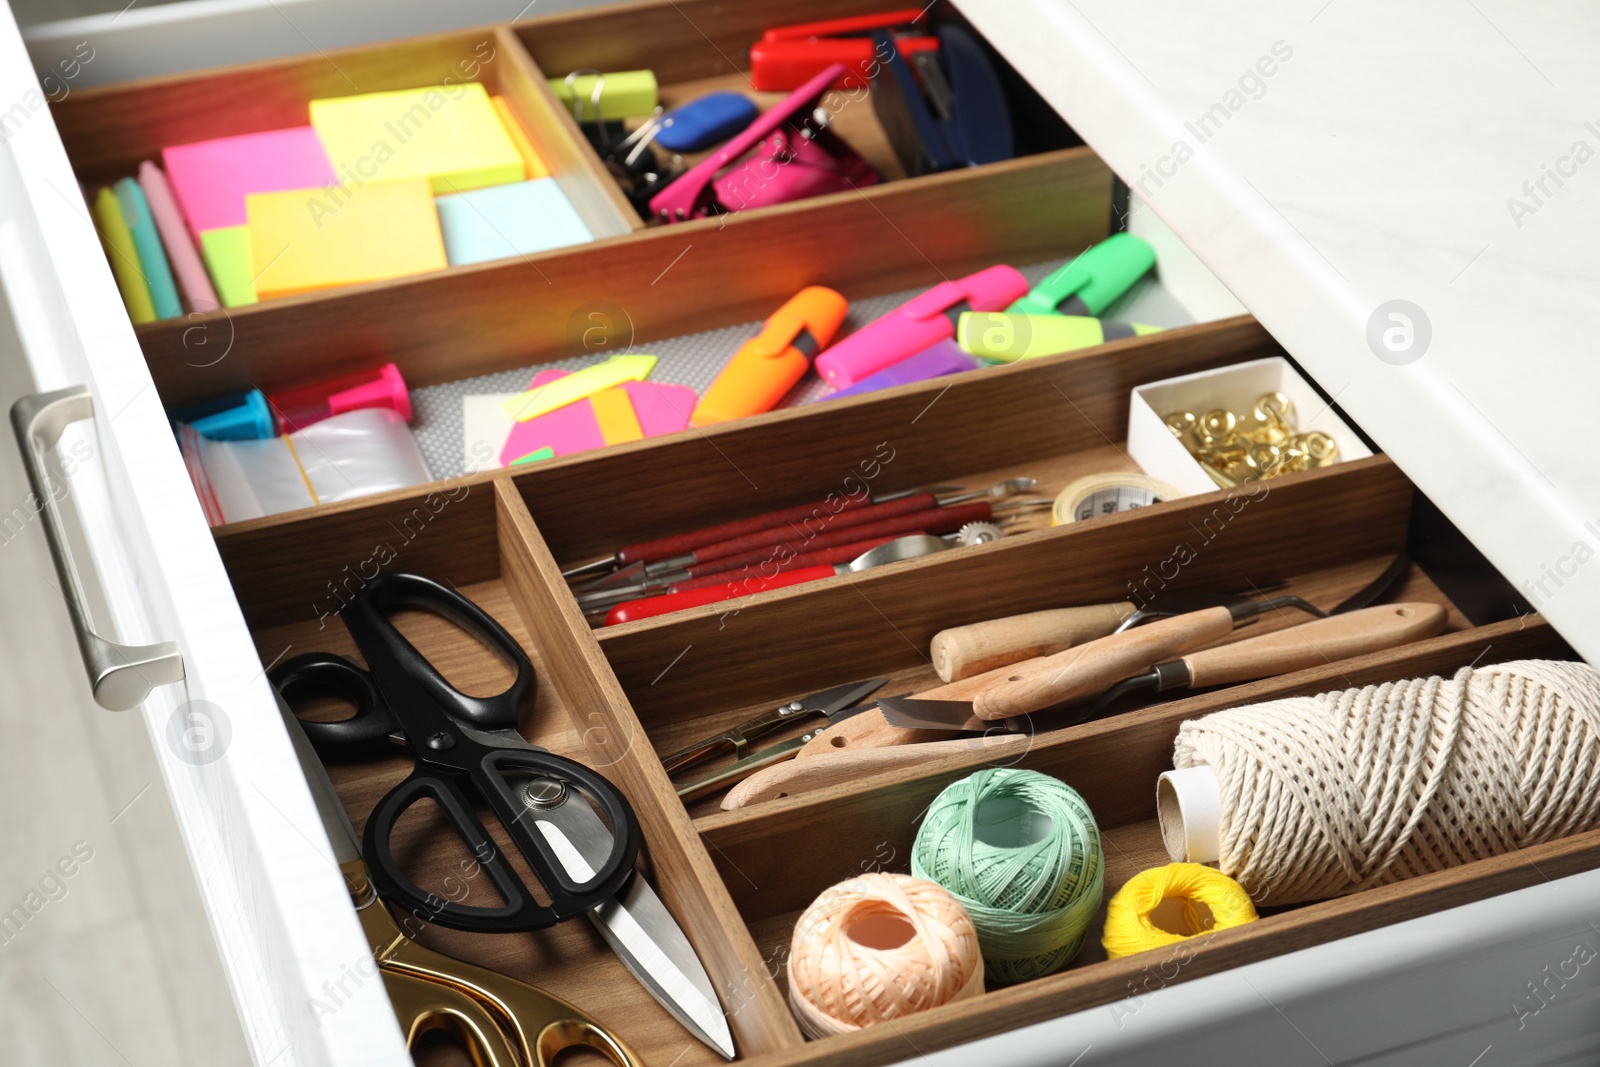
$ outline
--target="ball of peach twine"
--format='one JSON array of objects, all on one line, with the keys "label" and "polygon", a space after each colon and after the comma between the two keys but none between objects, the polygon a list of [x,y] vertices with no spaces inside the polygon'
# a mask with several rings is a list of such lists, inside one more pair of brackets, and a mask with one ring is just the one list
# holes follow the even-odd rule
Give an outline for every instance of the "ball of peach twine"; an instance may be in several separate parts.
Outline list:
[{"label": "ball of peach twine", "polygon": [[983,991],[984,971],[976,931],[963,908],[950,893],[932,882],[900,874],[870,873],[846,880],[821,893],[796,923],[787,966],[789,1003],[804,1032],[814,1038],[843,1033],[978,995]]}]

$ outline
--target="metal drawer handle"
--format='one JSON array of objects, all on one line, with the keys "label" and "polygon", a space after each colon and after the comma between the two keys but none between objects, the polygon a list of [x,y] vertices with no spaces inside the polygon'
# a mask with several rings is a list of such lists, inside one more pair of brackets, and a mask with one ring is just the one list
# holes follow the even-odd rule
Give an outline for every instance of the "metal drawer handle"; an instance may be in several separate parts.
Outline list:
[{"label": "metal drawer handle", "polygon": [[39,503],[49,545],[96,702],[112,711],[128,710],[141,702],[152,688],[183,680],[184,670],[180,649],[174,641],[145,646],[123,645],[106,640],[94,632],[79,572],[73,559],[45,465],[45,454],[57,444],[67,425],[94,416],[93,396],[87,386],[76,386],[22,398],[10,410],[30,486]]}]

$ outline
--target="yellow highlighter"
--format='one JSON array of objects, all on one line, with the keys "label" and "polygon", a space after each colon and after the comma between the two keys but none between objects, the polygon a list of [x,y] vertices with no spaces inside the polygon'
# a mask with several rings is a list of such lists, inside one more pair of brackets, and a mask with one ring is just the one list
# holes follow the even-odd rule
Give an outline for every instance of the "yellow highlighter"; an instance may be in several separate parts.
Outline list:
[{"label": "yellow highlighter", "polygon": [[504,410],[517,421],[524,422],[629,381],[645,380],[658,361],[655,355],[621,355],[519,394],[504,402]]},{"label": "yellow highlighter", "polygon": [[702,427],[772,410],[804,375],[819,352],[833,339],[849,309],[845,297],[827,287],[811,286],[801,290],[766,321],[758,335],[741,346],[711,384],[691,415],[691,426]]},{"label": "yellow highlighter", "polygon": [[1161,327],[1081,316],[1054,314],[1043,315],[996,312],[963,312],[958,319],[956,340],[964,351],[993,363],[1009,363],[1086,348],[1117,340],[1161,332]]},{"label": "yellow highlighter", "polygon": [[156,317],[153,304],[140,267],[133,238],[114,192],[109,188],[102,188],[97,195],[94,207],[95,223],[110,262],[121,294],[133,323],[138,324],[155,321]]}]

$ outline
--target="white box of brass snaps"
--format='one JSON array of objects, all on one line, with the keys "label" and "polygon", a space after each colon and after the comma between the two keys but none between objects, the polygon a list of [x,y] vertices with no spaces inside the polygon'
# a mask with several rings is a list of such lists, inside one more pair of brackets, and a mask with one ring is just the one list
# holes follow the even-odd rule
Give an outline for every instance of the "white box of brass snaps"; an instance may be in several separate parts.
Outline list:
[{"label": "white box of brass snaps", "polygon": [[1128,434],[1129,456],[1147,473],[1188,495],[1371,455],[1371,451],[1285,358],[1272,357],[1136,386],[1131,394]]}]

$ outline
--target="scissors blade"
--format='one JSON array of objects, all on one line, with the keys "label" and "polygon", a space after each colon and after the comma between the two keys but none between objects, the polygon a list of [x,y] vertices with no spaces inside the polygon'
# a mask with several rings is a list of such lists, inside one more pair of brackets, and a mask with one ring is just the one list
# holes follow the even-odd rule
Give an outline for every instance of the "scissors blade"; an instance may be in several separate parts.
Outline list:
[{"label": "scissors blade", "polygon": [[281,697],[274,692],[289,736],[307,781],[312,797],[329,839],[337,863],[341,865],[360,860],[359,841],[324,767],[299,721]]},{"label": "scissors blade", "polygon": [[[590,911],[589,917],[626,966],[668,1012],[701,1041],[731,1060],[735,1054],[731,1033],[709,977],[684,932],[642,875],[636,872],[629,882],[609,901]],[[585,801],[569,796],[567,801],[549,809],[528,809],[527,816],[533,819],[570,876],[581,881],[592,877],[596,868],[610,854],[614,838],[608,827]]]},{"label": "scissors blade", "polygon": [[837,721],[847,717],[843,712],[848,709],[853,713],[868,709],[849,707],[877,690],[887,683],[888,677],[880,677],[846,684],[816,693],[804,698],[803,702],[808,709],[825,714],[831,720]]}]

